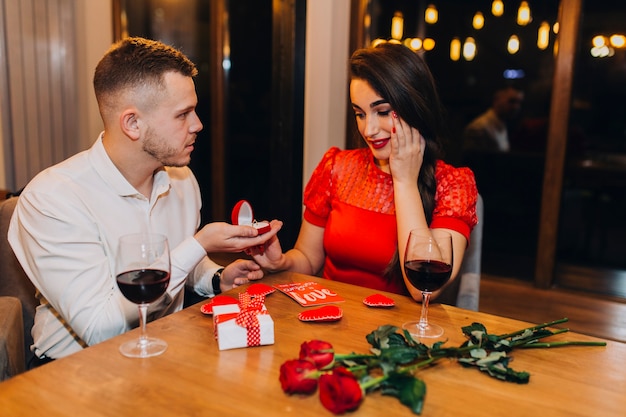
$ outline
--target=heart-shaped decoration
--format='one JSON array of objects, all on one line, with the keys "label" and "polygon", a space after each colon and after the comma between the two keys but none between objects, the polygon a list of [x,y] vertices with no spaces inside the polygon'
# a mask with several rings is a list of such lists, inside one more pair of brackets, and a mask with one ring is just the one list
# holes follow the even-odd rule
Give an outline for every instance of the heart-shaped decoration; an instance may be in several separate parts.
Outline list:
[{"label": "heart-shaped decoration", "polygon": [[210,315],[213,314],[213,306],[218,305],[238,304],[238,300],[236,298],[226,295],[218,295],[210,299],[210,301],[202,305],[200,310],[204,314]]},{"label": "heart-shaped decoration", "polygon": [[263,283],[252,283],[246,290],[246,292],[252,296],[265,296],[272,293],[276,291],[277,290],[273,287]]},{"label": "heart-shaped decoration", "polygon": [[337,306],[333,305],[327,305],[322,307],[302,312],[298,315],[298,319],[302,321],[314,321],[321,322],[336,321],[342,318],[343,312],[341,308]]},{"label": "heart-shaped decoration", "polygon": [[391,307],[395,305],[394,300],[388,297],[378,293],[369,296],[364,299],[363,303],[371,307]]}]

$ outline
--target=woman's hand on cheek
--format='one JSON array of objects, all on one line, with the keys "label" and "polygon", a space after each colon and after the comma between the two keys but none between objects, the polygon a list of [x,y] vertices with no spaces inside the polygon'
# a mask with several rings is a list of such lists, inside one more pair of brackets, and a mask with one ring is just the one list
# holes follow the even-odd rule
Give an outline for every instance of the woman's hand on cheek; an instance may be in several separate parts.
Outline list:
[{"label": "woman's hand on cheek", "polygon": [[415,183],[422,163],[425,146],[425,141],[423,137],[417,129],[412,127],[402,119],[398,118],[394,111],[392,119],[393,125],[391,139],[390,170],[394,180],[401,181],[406,180]]}]

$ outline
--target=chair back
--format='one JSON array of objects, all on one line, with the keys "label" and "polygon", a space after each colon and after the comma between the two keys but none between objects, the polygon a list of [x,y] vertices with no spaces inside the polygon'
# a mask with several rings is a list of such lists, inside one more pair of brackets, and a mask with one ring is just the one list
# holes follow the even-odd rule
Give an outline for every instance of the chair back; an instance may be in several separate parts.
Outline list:
[{"label": "chair back", "polygon": [[33,342],[31,331],[34,321],[35,311],[39,302],[35,295],[36,291],[35,287],[26,275],[14,254],[7,240],[8,229],[11,218],[19,197],[11,197],[6,200],[0,202],[0,296],[12,296],[17,298],[21,301],[24,330],[24,338],[25,364],[27,369],[30,362],[34,355],[30,348]]},{"label": "chair back", "polygon": [[479,306],[481,270],[482,248],[482,242],[484,219],[484,203],[481,195],[479,194],[477,200],[476,207],[476,211],[478,222],[471,232],[469,246],[465,252],[459,275],[460,283],[456,302],[456,306],[471,310],[478,311]]}]

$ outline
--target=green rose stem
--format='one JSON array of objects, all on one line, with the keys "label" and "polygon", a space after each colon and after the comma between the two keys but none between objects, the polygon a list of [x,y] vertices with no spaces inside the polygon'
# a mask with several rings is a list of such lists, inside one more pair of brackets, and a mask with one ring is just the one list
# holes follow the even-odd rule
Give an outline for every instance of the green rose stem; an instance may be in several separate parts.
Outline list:
[{"label": "green rose stem", "polygon": [[[606,342],[594,342],[572,341],[538,343],[537,341],[543,337],[546,337],[568,332],[570,329],[559,329],[552,332],[552,334],[534,338],[531,340],[526,340],[522,339],[513,343],[512,347],[529,348],[545,348],[569,346],[606,346]],[[500,339],[507,339],[522,334],[527,331],[531,331],[531,332],[555,325],[567,322],[569,318],[564,318],[550,322],[541,324],[527,328],[512,333],[496,336]]]},{"label": "green rose stem", "polygon": [[550,348],[568,346],[606,346],[606,342],[595,342],[573,341],[564,341],[560,342],[544,342],[538,343],[534,342],[530,342],[517,346],[523,348]]},{"label": "green rose stem", "polygon": [[[407,366],[399,366],[396,371],[398,373],[409,373],[421,368],[428,366],[440,359],[447,357],[446,355],[441,355],[439,356],[433,356],[423,361]],[[389,378],[391,374],[387,374],[379,377],[368,380],[360,385],[364,392],[373,387],[375,387]],[[356,368],[361,368],[365,366],[356,366],[347,369],[351,371]],[[465,350],[470,350],[472,349],[460,348],[459,347],[458,351]]]},{"label": "green rose stem", "polygon": [[[550,327],[554,325],[563,323],[568,321],[568,318],[564,318],[550,322],[541,324],[531,327],[522,329],[515,332],[510,333],[497,336],[500,339],[504,339],[512,337],[523,333],[529,330],[533,331],[542,329],[546,327]],[[568,331],[568,329],[563,329],[563,331]]]},{"label": "green rose stem", "polygon": [[354,354],[334,354],[335,362],[341,362],[347,360],[371,359],[376,359],[379,357],[373,354],[356,354],[352,353]]}]

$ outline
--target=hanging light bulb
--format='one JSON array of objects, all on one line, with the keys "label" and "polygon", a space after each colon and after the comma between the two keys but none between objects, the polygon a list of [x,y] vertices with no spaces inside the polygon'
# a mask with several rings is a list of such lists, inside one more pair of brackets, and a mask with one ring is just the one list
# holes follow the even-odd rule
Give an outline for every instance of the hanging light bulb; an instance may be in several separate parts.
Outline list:
[{"label": "hanging light bulb", "polygon": [[452,39],[450,46],[450,57],[452,61],[458,61],[460,58],[461,48],[461,44],[460,39],[456,37]]},{"label": "hanging light bulb", "polygon": [[592,40],[592,43],[594,47],[601,47],[605,45],[606,45],[605,38],[605,37],[601,35],[596,35],[598,36],[594,36]]},{"label": "hanging light bulb", "polygon": [[518,25],[523,26],[527,25],[531,20],[531,12],[527,1],[522,1],[520,4],[518,11],[517,17],[517,21]]},{"label": "hanging light bulb", "polygon": [[423,41],[423,46],[424,50],[429,51],[435,48],[435,40],[431,38],[425,38]]},{"label": "hanging light bulb", "polygon": [[491,11],[494,16],[499,17],[503,15],[504,9],[504,5],[502,1],[500,0],[494,0],[492,3],[492,7]]},{"label": "hanging light bulb", "polygon": [[429,4],[425,12],[425,22],[431,24],[435,24],[438,20],[438,11],[434,5],[433,4]]},{"label": "hanging light bulb", "polygon": [[403,34],[403,14],[400,12],[395,12],[393,19],[392,17],[391,32],[391,37],[394,39],[399,40],[402,38]]},{"label": "hanging light bulb", "polygon": [[609,39],[610,41],[611,46],[615,47],[616,48],[624,48],[626,45],[626,38],[624,35],[620,34],[613,34],[615,35],[611,35]]},{"label": "hanging light bulb", "polygon": [[549,43],[550,26],[546,21],[542,22],[538,30],[537,45],[539,49],[544,50],[546,49]]},{"label": "hanging light bulb", "polygon": [[475,14],[472,21],[472,26],[473,24],[474,29],[479,30],[483,28],[484,24],[484,18],[483,13],[479,11],[475,13]]},{"label": "hanging light bulb", "polygon": [[557,57],[559,49],[559,45],[558,36],[555,40],[553,48],[553,56]]},{"label": "hanging light bulb", "polygon": [[507,49],[510,54],[514,54],[518,52],[520,46],[519,39],[517,35],[511,35],[511,36],[508,41],[507,45]]},{"label": "hanging light bulb", "polygon": [[364,15],[363,22],[363,28],[367,30],[370,28],[371,24],[371,14],[367,13]]},{"label": "hanging light bulb", "polygon": [[381,38],[377,38],[372,41],[371,44],[372,47],[376,47],[377,45],[382,44],[387,42],[386,40]]},{"label": "hanging light bulb", "polygon": [[476,55],[477,51],[476,43],[475,42],[474,38],[470,37],[467,37],[463,46],[463,56],[465,60],[470,61],[474,59]]},{"label": "hanging light bulb", "polygon": [[419,38],[406,38],[404,42],[405,45],[414,51],[419,51],[422,47],[422,40]]}]

